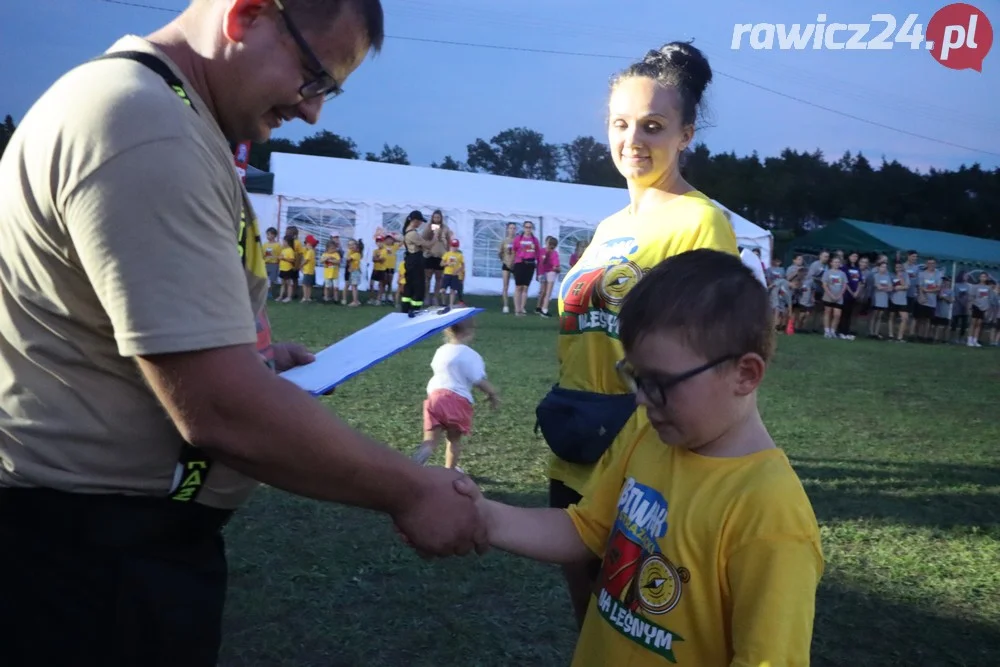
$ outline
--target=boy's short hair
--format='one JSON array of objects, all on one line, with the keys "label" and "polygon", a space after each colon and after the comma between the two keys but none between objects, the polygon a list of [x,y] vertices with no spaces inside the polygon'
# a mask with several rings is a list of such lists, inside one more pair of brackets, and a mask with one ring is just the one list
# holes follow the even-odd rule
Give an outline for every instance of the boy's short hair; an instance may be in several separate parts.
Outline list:
[{"label": "boy's short hair", "polygon": [[643,335],[667,332],[680,334],[688,347],[710,361],[731,354],[757,353],[767,362],[773,355],[775,337],[773,317],[768,291],[749,268],[735,255],[714,250],[698,249],[668,258],[655,267],[626,295],[619,313],[619,337],[626,351],[632,349]]}]

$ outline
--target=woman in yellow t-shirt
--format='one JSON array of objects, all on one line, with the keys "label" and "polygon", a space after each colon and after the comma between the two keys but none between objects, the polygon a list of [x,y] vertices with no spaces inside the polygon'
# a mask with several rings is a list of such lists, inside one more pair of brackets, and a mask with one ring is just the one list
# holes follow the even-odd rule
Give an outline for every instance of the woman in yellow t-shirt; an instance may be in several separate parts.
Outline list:
[{"label": "woman in yellow t-shirt", "polygon": [[[698,50],[686,43],[671,43],[621,72],[613,82],[609,99],[608,134],[613,162],[628,184],[630,203],[624,208],[601,222],[587,248],[560,284],[559,299],[558,382],[539,404],[536,414],[540,430],[553,454],[549,466],[550,506],[564,508],[577,503],[587,491],[590,480],[629,446],[648,423],[645,410],[636,408],[635,398],[624,385],[614,367],[624,354],[618,338],[617,313],[625,294],[651,269],[666,258],[693,249],[710,248],[738,255],[736,237],[729,221],[711,199],[684,181],[679,169],[680,157],[693,140],[700,101],[712,75],[708,62]],[[600,562],[596,557],[588,564],[563,566],[578,622],[582,624]]]}]

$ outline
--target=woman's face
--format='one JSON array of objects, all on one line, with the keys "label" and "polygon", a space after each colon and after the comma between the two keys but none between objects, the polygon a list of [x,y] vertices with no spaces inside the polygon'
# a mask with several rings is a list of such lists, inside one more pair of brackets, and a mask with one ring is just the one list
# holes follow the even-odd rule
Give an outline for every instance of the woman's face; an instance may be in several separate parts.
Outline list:
[{"label": "woman's face", "polygon": [[887,264],[885,263],[880,263],[878,266],[879,273],[887,273]]},{"label": "woman's face", "polygon": [[533,223],[525,222],[522,228],[523,234],[529,236],[533,235],[533,229],[534,231]]},{"label": "woman's face", "polygon": [[674,87],[662,85],[647,77],[630,77],[619,82],[612,92],[609,102],[609,144],[615,166],[630,184],[648,187],[665,181],[677,171],[679,156],[690,143],[694,135],[694,127],[682,125],[680,92]]},{"label": "woman's face", "polygon": [[508,223],[506,229],[506,233],[508,237],[513,237],[517,231],[517,227],[516,223]]},{"label": "woman's face", "polygon": [[431,224],[435,224],[439,225],[442,224],[442,215],[439,213],[435,212],[432,216],[431,220]]},{"label": "woman's face", "polygon": [[858,263],[858,259],[859,257],[857,253],[851,253],[849,256],[849,260],[852,264],[856,264]]}]

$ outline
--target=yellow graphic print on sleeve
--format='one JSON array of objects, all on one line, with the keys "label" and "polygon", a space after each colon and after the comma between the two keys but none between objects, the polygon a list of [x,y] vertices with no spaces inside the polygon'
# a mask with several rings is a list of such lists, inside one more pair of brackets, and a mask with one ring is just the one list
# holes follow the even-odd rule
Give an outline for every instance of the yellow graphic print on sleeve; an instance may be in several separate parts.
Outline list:
[{"label": "yellow graphic print on sleeve", "polygon": [[816,591],[824,567],[815,515],[800,482],[781,449],[772,449],[737,458],[712,458],[664,445],[648,426],[638,441],[592,484],[588,498],[567,510],[584,543],[604,560],[574,656],[573,667],[616,665],[677,665],[695,667],[754,667],[809,664]]},{"label": "yellow graphic print on sleeve", "polygon": [[[627,391],[615,370],[615,365],[624,355],[618,336],[618,313],[625,296],[641,278],[664,259],[693,249],[708,248],[738,254],[737,241],[731,224],[720,209],[704,194],[694,191],[635,216],[625,209],[601,222],[586,250],[560,283],[558,299],[560,322],[558,353],[560,365],[559,384],[562,388],[608,394],[623,394]],[[552,455],[548,475],[581,493],[594,470],[594,466],[570,463]],[[613,448],[621,447],[623,442],[632,442],[646,422],[644,411],[639,410],[626,425]]]}]

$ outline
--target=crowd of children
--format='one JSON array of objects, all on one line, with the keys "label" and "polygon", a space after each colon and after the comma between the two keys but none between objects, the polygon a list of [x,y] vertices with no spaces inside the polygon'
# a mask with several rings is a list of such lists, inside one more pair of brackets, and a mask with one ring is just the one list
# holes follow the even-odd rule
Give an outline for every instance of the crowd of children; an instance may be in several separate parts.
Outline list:
[{"label": "crowd of children", "polygon": [[[363,305],[399,305],[402,289],[405,284],[405,267],[398,261],[402,235],[380,229],[375,234],[371,273],[366,277],[362,267],[365,245],[361,239],[349,239],[345,245],[339,235],[333,235],[326,242],[322,253],[316,254],[320,241],[311,234],[300,240],[300,230],[290,225],[279,243],[277,229],[273,227],[266,229],[267,241],[263,244],[268,277],[277,290],[277,296],[271,295],[277,302],[290,303],[297,297],[301,303],[319,302],[357,307]],[[465,263],[458,238],[452,238],[449,249],[442,256],[443,282],[434,286],[434,292],[427,301],[432,305],[462,306]],[[313,294],[314,289],[322,288],[322,297]]]},{"label": "crowd of children", "polygon": [[766,273],[771,302],[779,332],[822,333],[828,339],[854,340],[858,334],[853,326],[858,317],[867,318],[862,330],[868,338],[898,342],[953,343],[971,347],[1000,346],[1000,286],[995,278],[983,270],[964,271],[954,277],[948,276],[933,257],[921,261],[916,250],[897,255],[893,263],[885,254],[869,256],[839,250],[832,253],[824,250],[807,268],[802,255],[796,255],[791,265],[783,268],[781,259],[774,259]]}]

